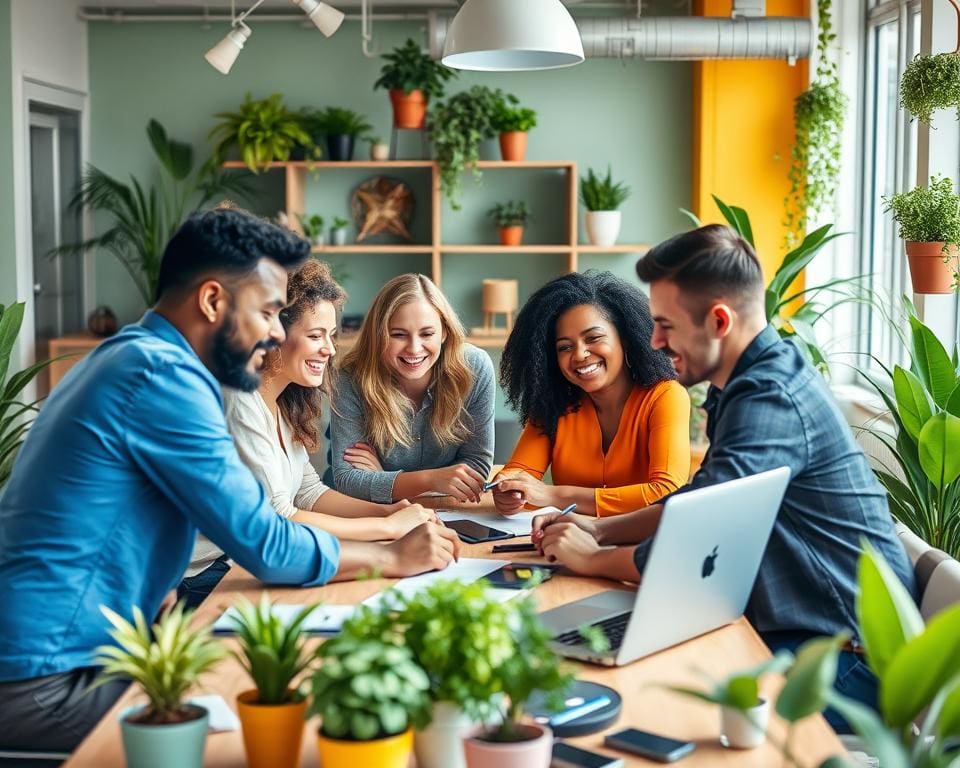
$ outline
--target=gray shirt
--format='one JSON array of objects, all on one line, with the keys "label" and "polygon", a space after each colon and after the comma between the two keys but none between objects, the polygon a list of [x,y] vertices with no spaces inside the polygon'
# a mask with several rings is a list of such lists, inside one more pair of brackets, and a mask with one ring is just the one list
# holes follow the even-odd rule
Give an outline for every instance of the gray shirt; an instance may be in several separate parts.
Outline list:
[{"label": "gray shirt", "polygon": [[413,442],[408,448],[398,444],[385,456],[378,456],[383,471],[378,472],[355,469],[344,460],[344,451],[356,442],[368,442],[365,407],[349,373],[343,371],[337,383],[335,410],[331,415],[332,462],[335,489],[354,497],[380,503],[392,503],[395,479],[400,472],[439,468],[463,462],[487,478],[492,466],[494,438],[494,370],[489,355],[470,344],[464,344],[465,362],[473,374],[473,384],[464,404],[464,418],[468,432],[463,443],[441,446],[432,433],[429,422],[432,411],[432,390],[428,390],[421,407],[413,416],[410,432]]}]

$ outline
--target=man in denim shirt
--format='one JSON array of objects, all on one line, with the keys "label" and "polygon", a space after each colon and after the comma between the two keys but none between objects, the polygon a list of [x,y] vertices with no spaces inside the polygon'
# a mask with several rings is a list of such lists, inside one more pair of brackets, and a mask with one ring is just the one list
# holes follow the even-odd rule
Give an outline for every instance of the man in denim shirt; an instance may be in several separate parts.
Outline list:
[{"label": "man in denim shirt", "polygon": [[[878,550],[911,593],[916,592],[911,565],[895,531],[885,495],[822,378],[794,345],[781,339],[765,318],[763,273],[751,246],[728,227],[713,224],[675,237],[652,249],[636,266],[641,279],[651,284],[651,308],[656,324],[650,344],[669,353],[683,385],[711,382],[706,404],[710,448],[698,473],[679,493],[786,465],[791,476],[746,612],[747,617],[772,649],[795,648],[811,637],[849,631],[855,641],[842,655],[837,686],[850,696],[876,707],[876,682],[860,655],[855,608],[858,560],[864,538]],[[535,539],[546,555],[582,573],[636,581],[642,572],[663,507],[662,503],[622,516],[597,520],[581,516],[542,516],[535,524]],[[828,711],[830,723],[841,729],[845,725]],[[638,547],[609,546],[640,542]]]}]

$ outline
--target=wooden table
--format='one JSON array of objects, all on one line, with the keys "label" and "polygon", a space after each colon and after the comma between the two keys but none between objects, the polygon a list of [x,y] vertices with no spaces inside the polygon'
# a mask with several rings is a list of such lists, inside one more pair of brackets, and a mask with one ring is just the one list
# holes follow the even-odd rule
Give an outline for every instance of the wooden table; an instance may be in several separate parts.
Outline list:
[{"label": "wooden table", "polygon": [[[719,709],[663,690],[659,684],[703,685],[695,667],[718,677],[753,665],[769,657],[769,651],[744,618],[731,625],[615,670],[581,664],[578,677],[612,686],[623,696],[624,704],[620,720],[606,732],[633,727],[697,743],[695,751],[681,762],[687,768],[702,766],[741,766],[745,768],[766,768],[783,764],[779,752],[769,741],[757,749],[747,751],[725,750],[719,743]],[[67,762],[68,768],[125,766],[117,714],[122,708],[144,700],[136,687],[131,687]],[[322,601],[333,604],[356,603],[390,585],[389,579],[334,584],[317,588],[268,588],[276,601],[287,603]],[[825,721],[817,715],[799,724],[793,737],[793,750],[803,766],[815,766],[828,756],[843,752],[842,745]],[[241,594],[255,601],[264,586],[236,565],[198,611],[198,619],[213,621]],[[534,592],[540,608],[544,610],[612,587],[610,581],[559,574]],[[235,695],[252,687],[238,663],[230,657],[203,680],[205,693],[220,693],[235,710]],[[221,768],[246,766],[240,731],[209,735],[204,765]],[[624,757],[627,766],[653,766],[659,764],[602,748],[603,733],[569,740],[587,749]],[[305,727],[301,765],[308,768],[318,767],[315,720]],[[509,559],[511,555],[491,555],[491,544],[464,545],[462,556]],[[774,719],[770,734],[781,744],[785,734],[784,724]],[[773,695],[782,682],[768,677],[763,683],[764,695]]]}]

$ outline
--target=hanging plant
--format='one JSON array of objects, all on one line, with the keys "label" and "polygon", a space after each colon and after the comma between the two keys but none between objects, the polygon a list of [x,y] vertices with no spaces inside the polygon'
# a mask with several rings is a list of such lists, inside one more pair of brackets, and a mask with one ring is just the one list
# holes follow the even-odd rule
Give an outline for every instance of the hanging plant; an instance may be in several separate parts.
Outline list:
[{"label": "hanging plant", "polygon": [[917,56],[905,68],[900,84],[900,106],[925,123],[931,122],[933,112],[942,109],[954,108],[960,120],[960,4],[955,0],[950,0],[957,14],[958,20],[958,38],[957,47],[953,52],[927,56]]},{"label": "hanging plant", "polygon": [[817,0],[819,23],[817,46],[818,61],[815,79],[809,88],[797,97],[794,104],[795,142],[791,150],[791,166],[787,176],[791,186],[785,204],[786,210],[784,224],[787,230],[786,245],[792,249],[802,238],[810,219],[815,219],[832,208],[836,194],[841,162],[841,138],[848,100],[841,88],[836,65],[828,56],[830,45],[836,38],[832,23],[831,0]]}]

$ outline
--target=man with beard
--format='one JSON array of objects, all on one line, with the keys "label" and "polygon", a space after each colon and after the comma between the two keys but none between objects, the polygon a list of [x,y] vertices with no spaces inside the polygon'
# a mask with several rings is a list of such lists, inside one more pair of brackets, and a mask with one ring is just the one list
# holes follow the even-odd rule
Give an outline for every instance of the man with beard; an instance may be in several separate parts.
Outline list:
[{"label": "man with beard", "polygon": [[[710,225],[676,236],[652,249],[636,265],[640,279],[650,284],[650,305],[655,325],[650,345],[667,353],[673,362],[681,385],[690,386],[706,380],[712,384],[705,405],[710,448],[698,473],[676,494],[787,465],[791,477],[745,613],[770,648],[794,650],[810,637],[848,632],[853,636],[841,656],[836,688],[847,695],[876,708],[876,680],[862,658],[856,620],[857,566],[863,540],[879,551],[910,592],[915,591],[912,567],[894,529],[885,494],[820,375],[793,344],[783,340],[765,318],[763,273],[752,247],[728,226]],[[547,556],[581,573],[635,581],[641,576],[664,505],[660,503],[621,516],[599,519],[578,515],[536,517],[533,539]],[[827,719],[835,728],[848,730],[838,715],[828,710]]]},{"label": "man with beard", "polygon": [[323,531],[277,516],[259,484],[238,456],[224,419],[220,383],[248,391],[258,387],[264,353],[285,338],[278,316],[286,301],[287,271],[309,257],[309,244],[294,234],[238,210],[219,210],[192,215],[169,241],[160,266],[156,306],[139,321],[107,340],[71,370],[45,403],[22,447],[0,505],[0,749],[71,750],[126,688],[119,682],[86,692],[98,670],[91,666],[95,647],[111,642],[102,604],[129,619],[134,605],[153,617],[187,565],[198,529],[257,578],[271,583],[313,585],[354,577],[367,568],[397,577],[445,566],[457,555],[457,538],[448,530],[427,522],[390,546],[337,540]]}]

